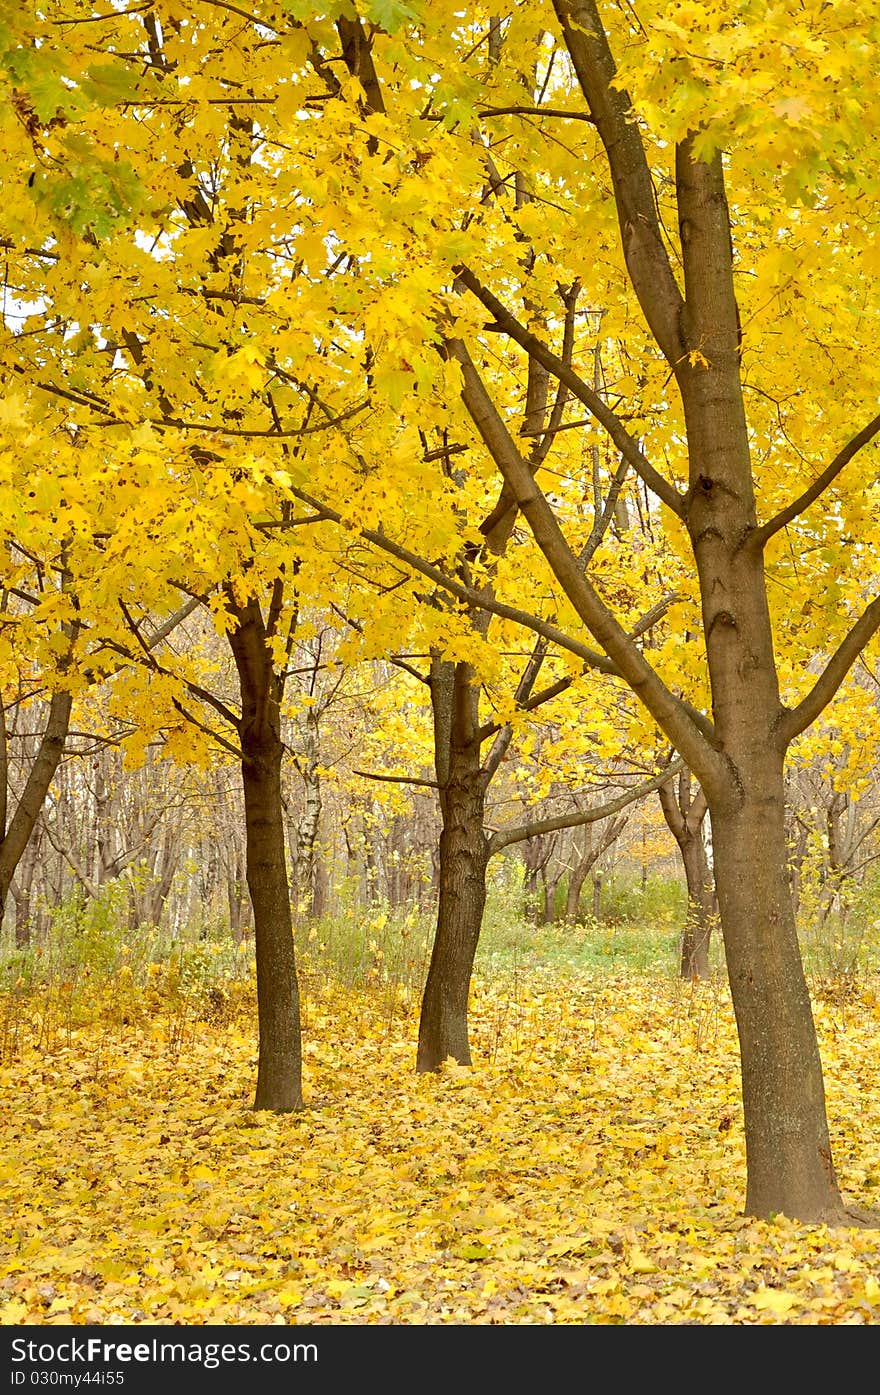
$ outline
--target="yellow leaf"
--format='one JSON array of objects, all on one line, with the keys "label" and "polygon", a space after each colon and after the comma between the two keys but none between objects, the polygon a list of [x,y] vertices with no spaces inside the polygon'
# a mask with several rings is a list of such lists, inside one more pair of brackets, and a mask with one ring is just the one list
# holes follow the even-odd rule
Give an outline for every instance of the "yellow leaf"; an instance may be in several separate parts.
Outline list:
[{"label": "yellow leaf", "polygon": [[780,1315],[785,1315],[800,1302],[798,1296],[784,1290],[770,1289],[761,1289],[754,1294],[750,1301],[757,1308],[762,1311],[767,1311]]},{"label": "yellow leaf", "polygon": [[629,1258],[629,1270],[634,1273],[647,1274],[658,1272],[658,1267],[640,1248],[635,1248],[630,1251]]}]

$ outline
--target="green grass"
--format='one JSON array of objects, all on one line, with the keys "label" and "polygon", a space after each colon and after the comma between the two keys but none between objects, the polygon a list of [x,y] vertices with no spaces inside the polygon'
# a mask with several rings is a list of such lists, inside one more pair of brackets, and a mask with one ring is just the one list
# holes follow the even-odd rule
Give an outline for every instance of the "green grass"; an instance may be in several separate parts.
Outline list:
[{"label": "green grass", "polygon": [[[217,1000],[211,990],[249,983],[253,975],[253,941],[237,949],[223,923],[195,924],[174,937],[150,927],[127,928],[121,887],[112,884],[97,901],[72,900],[51,912],[49,933],[38,944],[16,952],[8,936],[0,946],[0,989],[26,1000],[33,989],[50,990],[64,1019],[70,1023],[104,983],[112,984],[123,1012],[133,995],[154,983],[159,973],[184,1004]],[[562,974],[677,976],[684,897],[678,882],[656,878],[610,881],[602,888],[605,917],[576,924],[537,925],[525,913],[521,886],[507,868],[491,887],[474,971],[479,978]],[[427,974],[434,929],[434,913],[350,905],[316,924],[296,929],[296,953],[304,989],[327,977],[349,987],[372,987],[394,999],[419,1000]],[[880,883],[867,886],[845,925],[805,913],[800,933],[806,973],[812,978],[841,985],[880,967]],[[710,958],[714,973],[724,976],[722,937],[714,931]]]},{"label": "green grass", "polygon": [[678,934],[672,927],[590,923],[573,926],[536,926],[525,923],[493,924],[490,918],[484,929],[477,952],[476,969],[486,976],[519,968],[592,972],[619,972],[671,974],[677,972]]}]

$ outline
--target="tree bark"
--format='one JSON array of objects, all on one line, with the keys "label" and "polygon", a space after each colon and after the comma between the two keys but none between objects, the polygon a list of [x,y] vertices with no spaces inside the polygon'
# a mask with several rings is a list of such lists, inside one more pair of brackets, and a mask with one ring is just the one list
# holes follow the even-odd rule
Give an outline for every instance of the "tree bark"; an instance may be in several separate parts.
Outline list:
[{"label": "tree bark", "polygon": [[33,927],[32,907],[34,882],[43,838],[43,827],[41,819],[35,826],[10,886],[15,905],[15,943],[17,948],[25,948],[31,943]]},{"label": "tree bark", "polygon": [[284,815],[281,787],[282,745],[280,721],[281,679],[275,674],[260,607],[254,599],[240,607],[230,595],[229,604],[238,624],[227,634],[239,677],[241,700],[240,734],[246,835],[246,876],[253,912],[256,959],[259,1036],[259,1062],[254,1108],[282,1112],[300,1109],[303,1105],[300,1012],[290,899],[286,865]]},{"label": "tree bark", "polygon": [[786,868],[782,761],[768,756],[753,773],[748,797],[730,808],[711,810],[716,879],[729,977],[739,1035],[748,1174],[746,1213],[767,1216],[780,1212],[807,1222],[839,1221],[844,1217],[833,1166],[826,1118],[823,1079],[810,1002],[799,949]]},{"label": "tree bark", "polygon": [[435,757],[440,794],[441,821],[437,926],[421,1009],[417,1062],[418,1072],[435,1071],[448,1056],[465,1065],[471,1064],[468,1028],[468,1000],[473,965],[484,913],[489,845],[484,829],[486,778],[480,767],[479,743],[472,739],[477,723],[478,691],[468,664],[432,663],[431,692],[435,731]]},{"label": "tree bark", "polygon": [[746,1211],[762,1217],[781,1212],[809,1223],[841,1219],[845,1216],[831,1157],[820,1056],[795,927],[786,865],[784,765],[786,742],[777,735],[784,712],[780,699],[762,551],[747,544],[757,525],[749,443],[740,378],[739,323],[733,286],[731,237],[721,155],[708,162],[695,159],[688,141],[677,154],[678,205],[685,274],[686,308],[682,323],[688,343],[699,347],[703,362],[686,359],[677,372],[686,418],[692,487],[687,520],[699,577],[715,727],[727,768],[723,779],[706,789],[712,824],[715,873],[729,979],[739,1034],[748,1173]]},{"label": "tree bark", "polygon": [[576,837],[573,844],[576,855],[576,860],[571,870],[566,895],[565,918],[568,923],[575,924],[580,912],[580,902],[583,886],[588,876],[599,859],[613,844],[620,835],[627,822],[627,817],[611,820],[598,840],[594,842],[592,832],[593,825],[585,824],[581,841]]},{"label": "tree bark", "polygon": [[560,866],[554,868],[552,873],[545,869],[544,884],[544,900],[542,916],[542,924],[551,925],[564,918],[564,910],[561,906],[557,908],[558,890],[565,871],[564,867]]},{"label": "tree bark", "polygon": [[702,838],[698,835],[689,837],[686,846],[681,849],[687,888],[687,905],[681,939],[680,964],[680,976],[685,979],[704,979],[710,976],[710,950],[714,901],[714,884]]}]

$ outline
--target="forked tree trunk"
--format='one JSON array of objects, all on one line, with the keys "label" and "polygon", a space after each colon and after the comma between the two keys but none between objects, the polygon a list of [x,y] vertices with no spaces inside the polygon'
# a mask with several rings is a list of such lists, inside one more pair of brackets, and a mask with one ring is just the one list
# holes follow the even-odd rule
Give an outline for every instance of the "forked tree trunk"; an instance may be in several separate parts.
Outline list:
[{"label": "forked tree trunk", "polygon": [[302,1108],[300,1008],[286,862],[284,816],[281,787],[282,746],[280,727],[281,680],[274,672],[262,615],[255,600],[240,608],[230,596],[230,607],[238,622],[228,636],[238,672],[241,697],[240,734],[246,834],[246,876],[253,912],[256,961],[259,1038],[258,1076],[253,1108],[280,1112]]},{"label": "forked tree trunk", "polygon": [[[821,710],[858,651],[857,641],[880,624],[880,602],[874,602],[840,658],[794,713],[781,704],[764,575],[763,548],[767,535],[757,524],[739,361],[739,324],[733,288],[730,222],[720,154],[701,162],[686,141],[678,150],[676,170],[685,284],[684,301],[672,277],[656,222],[653,195],[637,128],[627,121],[627,95],[610,86],[614,72],[593,0],[553,0],[566,25],[565,40],[621,181],[619,205],[630,267],[651,324],[676,374],[685,412],[691,484],[685,497],[660,480],[656,488],[687,524],[699,576],[703,625],[712,694],[712,723],[679,702],[628,638],[582,572],[544,495],[538,491],[463,344],[449,341],[462,368],[464,402],[514,492],[538,542],[575,608],[701,781],[711,810],[720,913],[740,1046],[748,1167],[746,1210],[759,1217],[781,1212],[805,1222],[847,1223],[853,1216],[842,1203],[832,1163],[817,1040],[794,928],[785,857],[783,761],[788,744]],[[481,291],[481,297],[502,327],[508,311]],[[663,287],[646,273],[642,256],[648,255]]]},{"label": "forked tree trunk", "polygon": [[478,695],[469,665],[433,662],[431,688],[435,733],[435,746],[442,824],[440,843],[437,928],[421,1008],[417,1062],[418,1072],[436,1070],[448,1056],[465,1065],[471,1065],[468,1025],[468,1001],[472,971],[485,907],[489,845],[484,829],[486,779],[480,767],[479,744],[471,739],[476,723]]},{"label": "forked tree trunk", "polygon": [[709,781],[701,780],[710,805],[716,884],[728,971],[739,1034],[748,1173],[746,1211],[764,1217],[779,1211],[806,1222],[841,1221],[845,1214],[832,1163],[820,1056],[795,927],[786,862],[784,760],[791,728],[780,698],[764,570],[763,545],[757,523],[748,434],[740,377],[739,322],[733,286],[730,222],[720,154],[707,163],[694,157],[689,140],[679,147],[676,164],[679,214],[685,266],[686,304],[682,321],[688,344],[702,344],[708,368],[687,361],[677,369],[687,427],[692,486],[686,519],[699,577],[717,748],[724,760],[705,764]]},{"label": "forked tree trunk", "polygon": [[[815,720],[880,622],[880,600],[873,600],[796,710],[785,709],[780,697],[764,571],[764,548],[771,537],[818,497],[822,479],[761,527],[758,523],[740,364],[741,330],[734,286],[732,229],[720,152],[701,158],[691,135],[676,150],[676,187],[683,286],[669,260],[648,161],[628,95],[622,88],[595,0],[552,0],[564,41],[604,149],[615,198],[627,271],[653,336],[676,378],[684,411],[690,483],[684,495],[648,462],[617,419],[609,428],[639,473],[687,527],[700,584],[702,623],[712,696],[712,721],[680,702],[630,640],[578,566],[553,510],[535,483],[461,340],[448,343],[463,372],[463,399],[562,587],[586,625],[697,776],[709,801],[720,914],[740,1047],[748,1172],[746,1212],[765,1218],[779,1211],[805,1222],[845,1223],[854,1219],[841,1200],[832,1163],[818,1044],[795,931],[786,864],[783,763],[788,744]],[[458,276],[492,314],[494,323],[558,373],[601,420],[605,406],[465,268]],[[826,483],[880,427],[876,418],[831,462]]]},{"label": "forked tree trunk", "polygon": [[598,839],[594,838],[594,825],[586,823],[579,837],[575,836],[576,861],[570,873],[566,895],[565,920],[571,924],[575,924],[580,913],[580,901],[584,883],[601,856],[610,848],[620,835],[627,822],[627,816],[617,819],[612,819]]}]

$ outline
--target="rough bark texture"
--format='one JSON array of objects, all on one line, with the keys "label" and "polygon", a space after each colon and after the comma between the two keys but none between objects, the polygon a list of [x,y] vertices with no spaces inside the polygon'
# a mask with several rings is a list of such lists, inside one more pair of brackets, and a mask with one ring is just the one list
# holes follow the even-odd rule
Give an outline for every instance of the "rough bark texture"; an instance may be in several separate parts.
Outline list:
[{"label": "rough bark texture", "polygon": [[440,858],[437,926],[421,1010],[417,1059],[418,1072],[435,1070],[448,1056],[465,1065],[471,1064],[468,1030],[468,998],[472,971],[485,905],[489,845],[484,829],[486,778],[480,767],[479,744],[472,739],[476,724],[478,694],[468,665],[436,662],[432,665],[431,689],[441,813]]},{"label": "rough bark texture", "polygon": [[281,788],[280,679],[274,674],[263,619],[255,600],[242,607],[230,602],[238,623],[228,636],[238,672],[241,696],[240,734],[246,833],[246,876],[253,912],[256,959],[259,1032],[259,1062],[254,1108],[281,1112],[302,1108],[300,1009],[285,853],[284,815]]},{"label": "rough bark texture", "polygon": [[841,1220],[842,1215],[827,1129],[823,1080],[809,997],[798,944],[786,869],[781,761],[769,758],[753,782],[749,797],[732,810],[711,812],[717,884],[728,971],[739,1035],[748,1174],[746,1212],[766,1217],[778,1211],[808,1222]]}]

